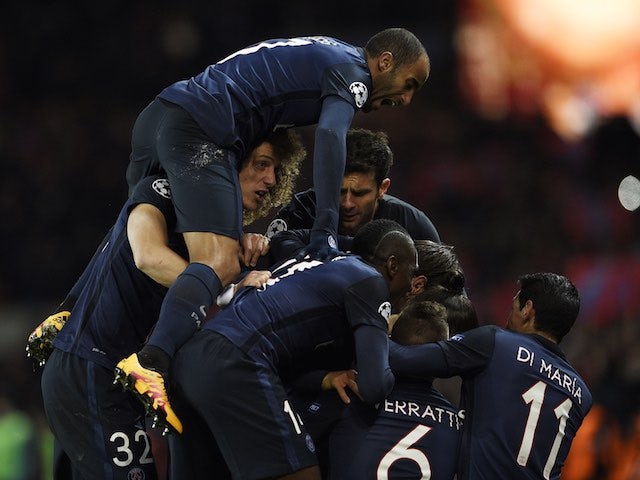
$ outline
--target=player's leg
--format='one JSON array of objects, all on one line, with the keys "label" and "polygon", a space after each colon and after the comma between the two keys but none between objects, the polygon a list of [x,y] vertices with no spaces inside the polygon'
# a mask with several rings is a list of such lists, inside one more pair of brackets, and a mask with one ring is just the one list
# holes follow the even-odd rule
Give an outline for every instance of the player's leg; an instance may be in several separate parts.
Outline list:
[{"label": "player's leg", "polygon": [[[157,473],[151,451],[151,445],[144,428],[143,412],[139,404],[127,393],[112,384],[112,374],[110,370],[71,354],[54,349],[42,374],[42,390],[46,415],[57,444],[70,460],[73,478],[108,478],[125,480],[143,475],[146,479],[157,479]],[[63,466],[58,463],[56,471]]]},{"label": "player's leg", "polygon": [[134,124],[132,132],[132,149],[126,173],[126,177],[129,188],[130,195],[139,181],[146,177],[161,171],[161,167],[158,156],[155,154],[156,150],[157,135],[162,127],[165,116],[170,113],[161,100],[155,99],[139,114]]},{"label": "player's leg", "polygon": [[[278,376],[272,371],[257,364],[223,336],[205,329],[196,334],[177,354],[172,365],[172,377],[177,386],[175,394],[183,397],[207,424],[214,436],[228,466],[235,478],[278,478],[282,476],[296,474],[288,478],[320,479],[320,475],[313,442],[300,421],[299,415],[292,409]],[[174,441],[179,442],[181,437],[177,436]]]},{"label": "player's leg", "polygon": [[186,479],[214,478],[218,480],[226,480],[232,478],[228,468],[213,436],[206,423],[184,400],[183,396],[176,390],[172,390],[172,403],[184,426],[183,434],[177,435],[169,435],[167,439],[170,451],[170,459],[169,478],[173,479],[188,478]]},{"label": "player's leg", "polygon": [[181,432],[180,421],[172,411],[165,385],[170,361],[175,352],[199,327],[223,287],[239,275],[238,241],[242,233],[242,203],[235,154],[213,144],[186,111],[175,105],[160,101],[154,106],[158,111],[151,115],[153,121],[133,138],[133,155],[137,159],[151,156],[153,163],[157,159],[168,178],[177,219],[177,230],[183,232],[189,255],[190,263],[168,291],[162,305],[158,321],[146,345],[141,351],[118,364],[118,378],[126,377],[147,405],[158,412],[160,423],[166,421],[176,431]]}]

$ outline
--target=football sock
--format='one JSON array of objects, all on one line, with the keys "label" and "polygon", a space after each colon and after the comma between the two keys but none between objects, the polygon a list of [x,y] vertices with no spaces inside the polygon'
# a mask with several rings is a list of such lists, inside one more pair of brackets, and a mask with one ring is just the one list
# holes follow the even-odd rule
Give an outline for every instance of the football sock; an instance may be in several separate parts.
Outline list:
[{"label": "football sock", "polygon": [[210,307],[215,301],[221,290],[221,282],[213,269],[206,265],[199,263],[190,263],[178,277],[167,293],[162,305],[158,321],[147,343],[160,348],[170,357],[174,356],[176,350],[197,331],[204,320]]}]

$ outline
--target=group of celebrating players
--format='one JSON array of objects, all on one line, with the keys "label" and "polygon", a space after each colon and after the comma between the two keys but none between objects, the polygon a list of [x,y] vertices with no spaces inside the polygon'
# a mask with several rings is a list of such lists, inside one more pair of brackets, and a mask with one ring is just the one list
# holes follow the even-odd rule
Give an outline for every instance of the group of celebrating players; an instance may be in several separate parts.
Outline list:
[{"label": "group of celebrating players", "polygon": [[[148,416],[168,434],[169,478],[300,479],[558,479],[572,440],[592,402],[588,388],[557,346],[576,320],[580,304],[578,292],[568,278],[549,272],[520,276],[505,329],[479,321],[465,290],[465,276],[452,246],[443,244],[433,223],[421,210],[387,193],[393,156],[386,134],[350,127],[355,113],[409,104],[430,74],[429,56],[415,35],[403,28],[388,28],[372,36],[363,48],[326,36],[272,39],[244,48],[211,65],[200,74],[167,87],[140,113],[133,128],[131,157],[127,173],[130,194],[119,215],[56,313],[40,324],[28,339],[27,352],[43,365],[42,388],[46,416],[55,438],[54,478],[97,479],[160,478],[144,418]],[[292,194],[306,151],[294,127],[315,124],[312,190]],[[459,398],[448,398],[433,386],[435,378],[460,377]],[[277,208],[281,207],[264,235],[243,232],[243,227]]]}]

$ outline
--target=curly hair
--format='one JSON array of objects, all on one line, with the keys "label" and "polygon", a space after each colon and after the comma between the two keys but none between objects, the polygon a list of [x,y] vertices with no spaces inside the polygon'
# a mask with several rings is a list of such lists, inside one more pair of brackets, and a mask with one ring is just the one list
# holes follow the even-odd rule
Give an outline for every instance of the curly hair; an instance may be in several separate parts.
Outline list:
[{"label": "curly hair", "polygon": [[[293,194],[296,182],[300,172],[300,166],[307,154],[306,150],[298,133],[290,129],[283,129],[273,133],[264,141],[271,144],[275,155],[281,161],[276,170],[276,185],[268,192],[259,208],[253,211],[243,209],[243,225],[248,225],[260,218],[265,217],[274,208],[287,204],[290,200]],[[247,163],[243,162],[243,166]]]}]

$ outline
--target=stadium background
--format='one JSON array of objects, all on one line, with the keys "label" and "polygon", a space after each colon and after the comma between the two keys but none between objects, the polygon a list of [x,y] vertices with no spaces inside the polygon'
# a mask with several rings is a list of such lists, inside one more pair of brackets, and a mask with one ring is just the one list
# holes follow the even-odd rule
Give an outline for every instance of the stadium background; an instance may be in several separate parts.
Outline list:
[{"label": "stadium background", "polygon": [[[576,49],[582,30],[563,27],[560,16],[554,24],[561,29],[533,39],[509,23],[518,14],[506,10],[507,0],[477,0],[386,3],[374,0],[346,2],[180,2],[9,2],[0,16],[0,210],[2,217],[0,295],[0,460],[7,450],[7,429],[16,432],[15,413],[26,412],[19,425],[34,429],[37,441],[46,432],[39,391],[39,378],[23,355],[26,336],[64,297],[116,215],[126,196],[125,175],[131,126],[138,112],[166,85],[196,73],[228,53],[265,38],[314,34],[331,35],[360,46],[376,31],[391,26],[404,26],[420,36],[431,58],[432,74],[409,108],[357,116],[354,125],[388,132],[395,155],[390,192],[423,209],[435,223],[444,242],[455,246],[467,276],[468,291],[483,323],[504,324],[519,273],[546,270],[566,274],[578,285],[584,301],[577,326],[563,344],[569,357],[591,386],[613,425],[620,420],[622,445],[630,445],[625,461],[638,465],[640,352],[638,348],[640,311],[640,224],[638,211],[627,211],[618,202],[618,184],[626,175],[640,176],[640,38],[623,34],[636,13],[639,22],[638,0],[585,0],[571,16],[589,21],[588,51],[605,44],[600,64],[591,67]],[[605,77],[609,89],[597,90],[598,81],[620,68],[619,85]],[[303,127],[301,131],[312,155],[313,129]],[[309,160],[298,188],[307,188],[311,176]],[[540,0],[537,9],[549,16],[551,2]],[[265,223],[257,223],[249,229],[262,232]],[[607,103],[602,92],[619,95]],[[612,22],[612,29],[592,28]],[[562,38],[571,40],[563,51]]]}]

